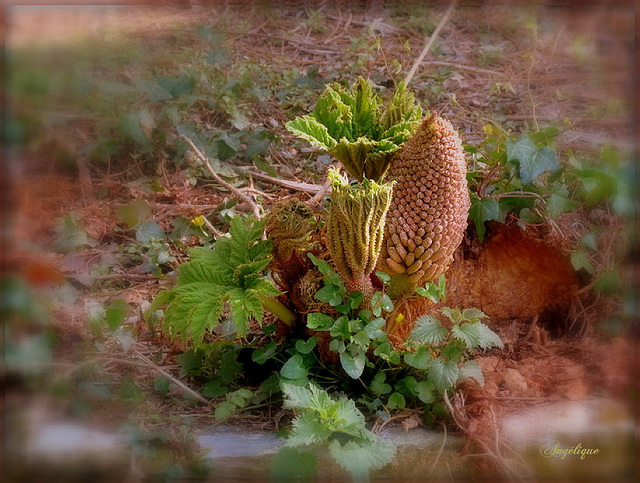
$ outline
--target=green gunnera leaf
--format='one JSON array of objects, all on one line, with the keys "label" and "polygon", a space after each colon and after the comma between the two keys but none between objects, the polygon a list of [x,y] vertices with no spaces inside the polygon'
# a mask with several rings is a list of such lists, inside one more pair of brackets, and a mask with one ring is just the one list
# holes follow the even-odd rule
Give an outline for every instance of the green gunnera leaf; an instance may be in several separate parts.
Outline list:
[{"label": "green gunnera leaf", "polygon": [[378,181],[384,174],[390,163],[392,154],[414,133],[422,117],[422,110],[404,84],[400,84],[393,96],[386,104],[373,91],[369,81],[360,77],[353,87],[347,89],[336,83],[327,87],[311,113],[288,122],[285,127],[291,132],[307,141],[314,146],[323,148],[339,160],[350,174],[360,181],[365,178]]},{"label": "green gunnera leaf", "polygon": [[196,345],[202,341],[207,331],[216,326],[227,305],[239,337],[246,335],[251,317],[262,322],[262,311],[261,296],[276,296],[281,293],[267,280],[263,273],[270,260],[271,241],[261,239],[265,222],[249,218],[245,220],[238,217],[230,221],[229,237],[221,237],[212,249],[195,248],[190,251],[190,260],[179,267],[177,287],[162,294],[161,300],[166,301],[165,323],[171,333],[193,341]]}]

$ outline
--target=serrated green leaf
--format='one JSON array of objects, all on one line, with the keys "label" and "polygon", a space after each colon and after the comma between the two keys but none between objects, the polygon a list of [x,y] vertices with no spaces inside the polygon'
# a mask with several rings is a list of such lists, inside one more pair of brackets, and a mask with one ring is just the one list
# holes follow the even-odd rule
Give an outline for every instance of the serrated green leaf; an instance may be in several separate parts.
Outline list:
[{"label": "serrated green leaf", "polygon": [[477,322],[483,319],[488,317],[484,312],[478,309],[474,308],[467,308],[462,310],[462,319],[471,322]]},{"label": "serrated green leaf", "polygon": [[304,446],[323,443],[331,436],[332,432],[324,423],[311,412],[303,412],[292,421],[292,430],[285,443],[286,446],[295,447]]},{"label": "serrated green leaf", "polygon": [[434,359],[428,373],[428,380],[433,383],[435,389],[441,393],[453,387],[458,379],[459,373],[459,369],[456,363],[452,361],[443,361],[440,359]]},{"label": "serrated green leaf", "polygon": [[454,325],[451,330],[454,337],[464,343],[468,348],[472,349],[480,344],[481,336],[480,328],[478,327],[477,323],[470,323],[466,322],[460,324]]},{"label": "serrated green leaf", "polygon": [[443,307],[442,309],[441,307],[441,313],[451,320],[454,324],[460,323],[463,319],[462,311],[460,309],[447,307]]},{"label": "serrated green leaf", "polygon": [[484,384],[484,379],[482,371],[478,363],[474,361],[467,361],[460,369],[459,380],[461,381],[468,378],[474,378],[482,387]]},{"label": "serrated green leaf", "polygon": [[476,323],[480,331],[481,336],[479,344],[479,348],[486,349],[494,347],[503,348],[504,345],[499,336],[494,332],[485,324],[481,322]]},{"label": "serrated green leaf", "polygon": [[369,473],[385,466],[392,461],[396,451],[395,447],[390,442],[378,439],[372,441],[368,440],[349,441],[343,445],[337,440],[333,440],[329,446],[330,454],[338,464],[349,472],[354,480],[364,480],[368,477]]},{"label": "serrated green leaf", "polygon": [[328,151],[334,148],[337,142],[329,133],[327,127],[319,122],[311,116],[303,116],[286,123],[285,126],[287,130],[299,137],[308,141],[311,145],[322,148]]},{"label": "serrated green leaf", "polygon": [[253,290],[244,290],[241,288],[235,288],[228,291],[228,302],[232,319],[236,327],[238,335],[243,338],[246,334],[249,326],[249,320],[253,317],[260,323],[262,322],[263,312],[262,305],[258,296]]},{"label": "serrated green leaf", "polygon": [[446,328],[442,326],[438,319],[429,315],[420,316],[416,321],[415,326],[411,333],[409,340],[411,341],[433,345],[441,343],[446,339],[448,332]]}]

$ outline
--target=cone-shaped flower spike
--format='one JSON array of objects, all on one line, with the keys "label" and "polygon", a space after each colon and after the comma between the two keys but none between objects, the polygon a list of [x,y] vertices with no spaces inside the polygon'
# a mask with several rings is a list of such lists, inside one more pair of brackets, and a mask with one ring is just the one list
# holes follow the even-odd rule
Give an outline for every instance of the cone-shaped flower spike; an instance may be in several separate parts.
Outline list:
[{"label": "cone-shaped flower spike", "polygon": [[460,138],[450,123],[436,114],[424,120],[414,136],[404,144],[393,160],[387,174],[387,180],[396,180],[380,262],[380,269],[392,274],[392,297],[399,295],[436,278],[446,271],[453,259],[454,252],[462,240],[467,224],[467,217],[470,204],[466,176],[466,164]]}]

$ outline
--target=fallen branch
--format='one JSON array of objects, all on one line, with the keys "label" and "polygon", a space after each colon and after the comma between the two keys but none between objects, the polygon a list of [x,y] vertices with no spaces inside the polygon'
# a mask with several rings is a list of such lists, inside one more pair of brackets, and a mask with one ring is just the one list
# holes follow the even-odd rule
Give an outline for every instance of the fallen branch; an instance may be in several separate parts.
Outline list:
[{"label": "fallen branch", "polygon": [[254,214],[258,218],[260,218],[261,214],[260,206],[255,203],[251,198],[238,189],[233,186],[218,175],[212,167],[207,157],[198,149],[190,138],[181,133],[178,133],[181,138],[189,145],[198,158],[203,164],[211,176],[220,184],[236,195],[239,198],[250,206]]},{"label": "fallen branch", "polygon": [[250,168],[245,169],[239,168],[240,170],[257,178],[266,181],[291,189],[304,192],[314,195],[316,195],[324,190],[323,185],[318,185],[309,183],[299,182],[291,180],[275,178],[260,172],[253,170]]},{"label": "fallen branch", "polygon": [[449,18],[453,10],[457,3],[457,0],[453,0],[446,12],[444,16],[432,34],[428,39],[419,57],[414,63],[405,80],[405,85],[408,85],[415,74],[420,64],[424,59],[438,35],[443,26],[445,25]]},{"label": "fallen branch", "polygon": [[165,377],[166,377],[177,386],[184,392],[194,398],[198,401],[206,405],[210,406],[212,403],[203,397],[198,393],[170,374],[161,368],[156,364],[148,358],[136,350],[134,348],[134,352],[136,356],[146,363],[146,365]]}]

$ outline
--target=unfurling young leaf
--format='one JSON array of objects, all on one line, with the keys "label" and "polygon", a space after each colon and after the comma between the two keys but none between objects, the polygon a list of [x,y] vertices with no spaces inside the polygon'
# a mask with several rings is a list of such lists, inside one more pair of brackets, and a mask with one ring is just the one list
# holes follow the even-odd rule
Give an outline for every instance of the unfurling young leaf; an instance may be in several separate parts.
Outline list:
[{"label": "unfurling young leaf", "polygon": [[364,178],[378,181],[388,168],[392,155],[414,132],[422,118],[422,109],[403,83],[398,87],[393,97],[387,105],[374,93],[370,82],[361,77],[349,90],[336,83],[327,87],[316,103],[314,110],[309,114],[288,122],[285,126],[290,132],[327,151],[340,161],[348,172],[361,182]]}]

